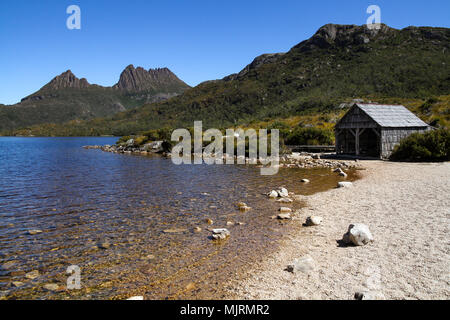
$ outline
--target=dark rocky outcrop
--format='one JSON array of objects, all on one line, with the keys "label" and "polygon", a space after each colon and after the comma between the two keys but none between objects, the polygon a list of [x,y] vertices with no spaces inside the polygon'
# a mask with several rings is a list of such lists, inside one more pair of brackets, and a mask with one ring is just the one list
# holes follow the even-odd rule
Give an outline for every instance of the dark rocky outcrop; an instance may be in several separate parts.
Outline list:
[{"label": "dark rocky outcrop", "polygon": [[186,88],[189,87],[167,68],[160,68],[145,70],[144,68],[140,67],[135,68],[133,65],[129,65],[121,74],[118,83],[112,88],[133,92],[157,90],[162,87],[171,86],[169,87],[177,86]]}]

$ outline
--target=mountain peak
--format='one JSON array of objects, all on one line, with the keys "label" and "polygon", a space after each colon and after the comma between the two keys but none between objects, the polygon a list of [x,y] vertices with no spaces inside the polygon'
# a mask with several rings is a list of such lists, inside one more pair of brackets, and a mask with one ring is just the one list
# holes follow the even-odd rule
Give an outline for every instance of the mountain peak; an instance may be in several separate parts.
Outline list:
[{"label": "mountain peak", "polygon": [[116,89],[128,91],[149,91],[157,89],[158,87],[170,85],[184,86],[189,87],[167,68],[156,68],[147,70],[139,66],[135,68],[131,63],[123,71],[118,82],[114,87]]},{"label": "mountain peak", "polygon": [[341,47],[353,45],[365,44],[378,39],[382,39],[391,33],[396,30],[384,24],[380,24],[380,28],[376,29],[371,29],[366,25],[359,26],[357,25],[348,25],[332,24],[331,23],[320,27],[314,35],[309,39],[302,42],[293,48],[300,49],[303,51],[308,51],[317,48],[327,48],[333,45],[337,45]]},{"label": "mountain peak", "polygon": [[65,88],[86,88],[90,86],[89,82],[84,78],[79,79],[75,76],[70,69],[52,79],[49,83],[45,85],[42,89],[46,89],[55,90]]}]

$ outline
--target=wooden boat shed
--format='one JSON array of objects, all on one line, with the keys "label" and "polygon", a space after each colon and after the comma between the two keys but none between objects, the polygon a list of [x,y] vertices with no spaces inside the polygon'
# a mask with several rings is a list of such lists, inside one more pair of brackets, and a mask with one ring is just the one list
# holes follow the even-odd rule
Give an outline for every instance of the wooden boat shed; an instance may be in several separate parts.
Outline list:
[{"label": "wooden boat shed", "polygon": [[336,125],[335,128],[336,153],[381,158],[388,158],[400,140],[415,132],[423,132],[432,128],[417,117],[405,107],[401,105],[390,105],[368,104],[355,103]]}]

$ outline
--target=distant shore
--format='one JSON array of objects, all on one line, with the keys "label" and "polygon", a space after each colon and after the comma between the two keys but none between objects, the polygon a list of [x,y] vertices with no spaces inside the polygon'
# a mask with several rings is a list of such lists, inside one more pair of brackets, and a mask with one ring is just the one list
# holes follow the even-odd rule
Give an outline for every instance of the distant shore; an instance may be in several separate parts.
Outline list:
[{"label": "distant shore", "polygon": [[[302,219],[314,214],[323,218],[322,224],[314,227],[302,227],[300,221],[292,221],[297,224],[288,239],[284,240],[278,253],[265,257],[248,271],[249,275],[244,281],[229,283],[228,298],[247,299],[353,299],[356,292],[366,291],[376,291],[379,297],[387,299],[448,299],[450,295],[449,273],[450,267],[450,248],[448,240],[450,221],[450,198],[447,193],[450,188],[450,163],[397,163],[378,161],[360,161],[367,170],[361,171],[363,179],[354,182],[353,188],[334,189],[307,197],[307,206],[301,210]],[[339,241],[351,223],[365,223],[370,229],[376,241],[363,247],[341,246]],[[305,255],[313,258],[314,271],[290,273],[285,270],[286,266]]]}]

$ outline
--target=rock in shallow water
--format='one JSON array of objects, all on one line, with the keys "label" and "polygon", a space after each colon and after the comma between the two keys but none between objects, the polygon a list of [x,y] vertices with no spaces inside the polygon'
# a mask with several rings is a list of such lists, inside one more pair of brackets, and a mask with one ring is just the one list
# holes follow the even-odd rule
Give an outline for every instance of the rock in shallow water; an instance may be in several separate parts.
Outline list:
[{"label": "rock in shallow water", "polygon": [[291,219],[291,214],[289,213],[282,213],[278,214],[277,218],[280,220],[287,220]]},{"label": "rock in shallow water", "polygon": [[40,276],[39,271],[37,270],[33,270],[33,271],[26,273],[25,276],[26,278],[31,280],[35,279]]},{"label": "rock in shallow water", "polygon": [[230,235],[230,231],[224,228],[220,228],[222,229],[213,229],[212,232],[212,238],[215,240],[223,240],[229,237]]},{"label": "rock in shallow water", "polygon": [[273,190],[267,195],[271,198],[277,198],[278,196],[278,192],[274,190]]},{"label": "rock in shallow water", "polygon": [[338,182],[337,187],[340,188],[349,188],[353,187],[353,186],[352,182]]},{"label": "rock in shallow water", "polygon": [[59,285],[55,284],[46,284],[42,287],[46,290],[49,291],[55,291],[59,290]]},{"label": "rock in shallow water", "polygon": [[33,230],[28,230],[27,233],[29,235],[35,235],[43,232],[42,230],[36,229],[31,229]]}]

